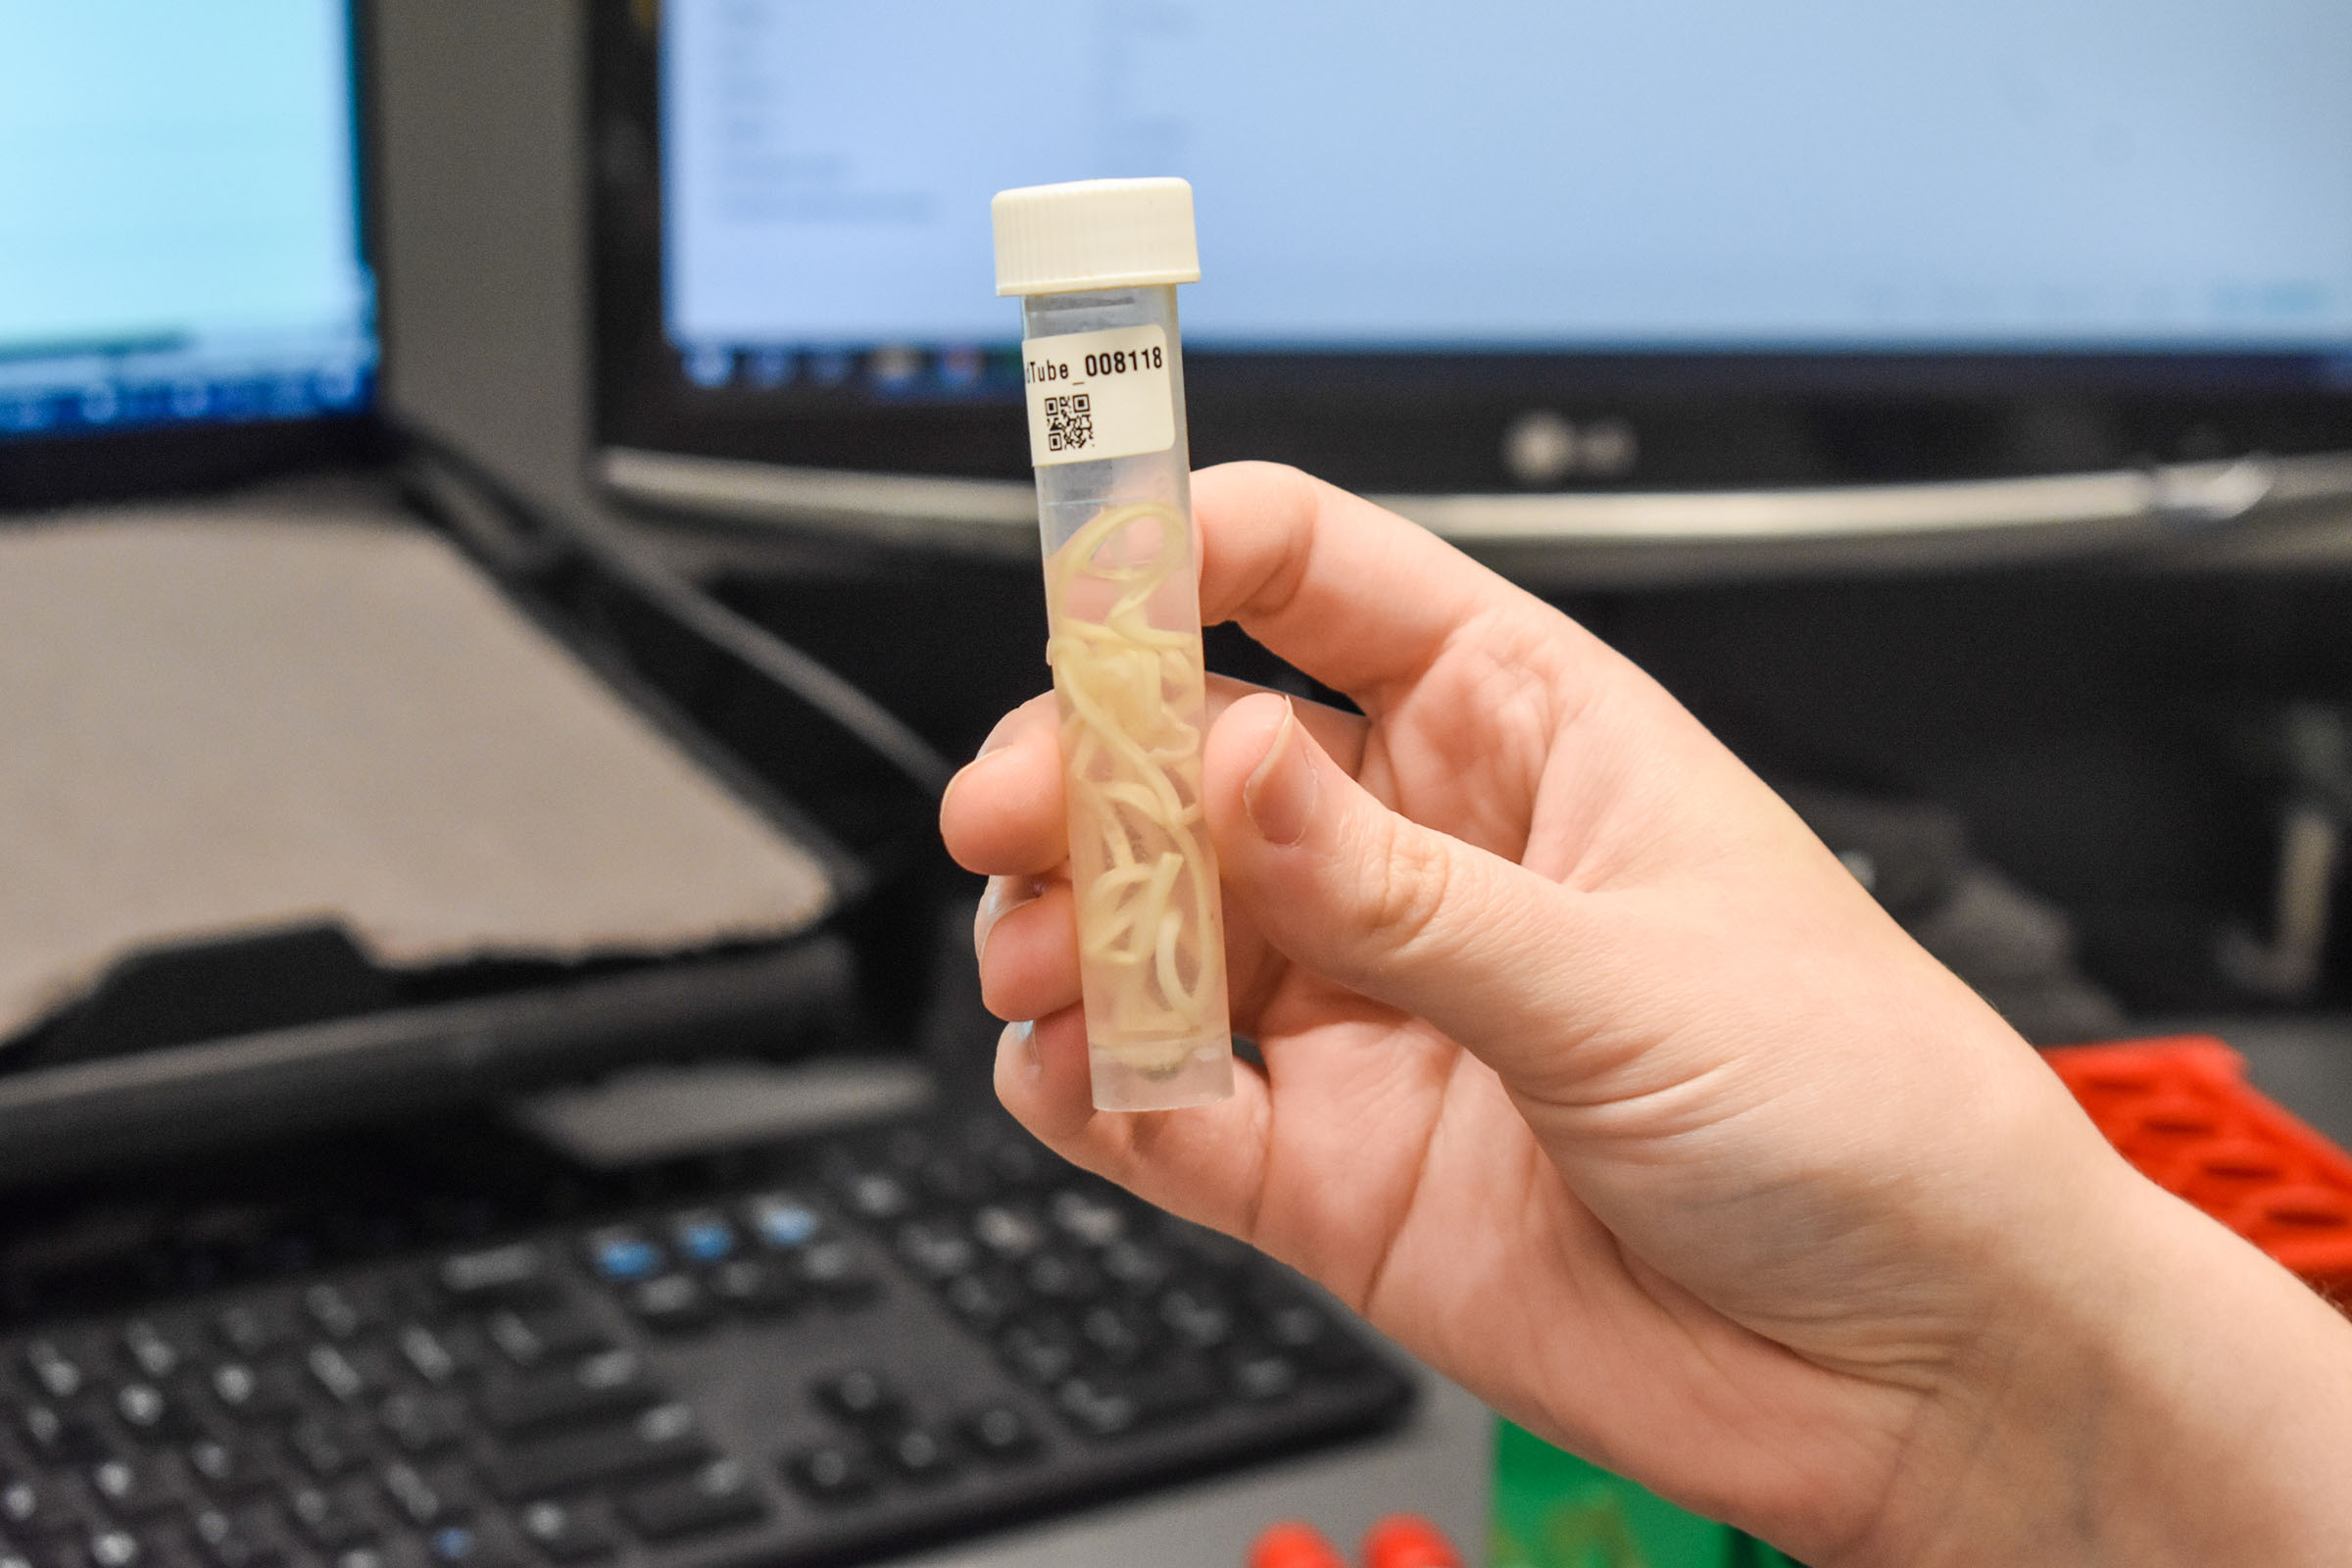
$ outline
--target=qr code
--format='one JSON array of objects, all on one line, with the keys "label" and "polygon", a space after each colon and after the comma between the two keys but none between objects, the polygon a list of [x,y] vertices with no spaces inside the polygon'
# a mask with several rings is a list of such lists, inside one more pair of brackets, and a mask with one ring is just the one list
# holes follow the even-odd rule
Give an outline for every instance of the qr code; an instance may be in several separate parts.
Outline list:
[{"label": "qr code", "polygon": [[1053,452],[1081,451],[1092,443],[1094,434],[1091,413],[1091,395],[1082,393],[1044,399],[1048,449]]}]

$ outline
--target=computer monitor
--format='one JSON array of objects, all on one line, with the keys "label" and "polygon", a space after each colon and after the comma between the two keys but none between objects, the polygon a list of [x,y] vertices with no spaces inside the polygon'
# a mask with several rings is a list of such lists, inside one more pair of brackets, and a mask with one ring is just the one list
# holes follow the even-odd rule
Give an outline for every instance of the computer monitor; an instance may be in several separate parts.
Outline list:
[{"label": "computer monitor", "polygon": [[1693,490],[1999,479],[2352,447],[2352,12],[2334,0],[2076,0],[1892,9],[1827,0],[1765,8],[1709,0],[1618,8],[1501,0],[1442,7],[1234,0],[825,7],[800,0],[601,0],[594,13],[599,436],[606,479],[641,498],[907,520],[939,509],[1018,531],[1025,504],[1009,486],[860,485],[857,474],[1017,480],[1025,468],[1012,304],[993,297],[987,198],[998,187],[1099,175],[1177,172],[1195,183],[1204,276],[1182,292],[1195,461],[1281,457],[1353,485],[1411,494]]},{"label": "computer monitor", "polygon": [[[159,495],[372,452],[378,354],[367,231],[360,13],[352,1],[0,0],[0,513],[139,493]],[[257,906],[219,930],[175,906],[163,879],[135,914],[153,936],[88,943],[89,973],[57,967],[52,998],[19,989],[0,1037],[0,1183],[366,1116],[389,1116],[662,1054],[787,1049],[832,1032],[853,992],[850,951],[831,933],[727,941],[680,954],[599,943],[577,959],[494,951],[422,963],[380,957],[352,941],[335,892],[283,918]],[[16,672],[53,727],[10,723],[14,783],[76,800],[109,796],[58,760],[106,749],[107,720],[78,728],[76,702],[164,670],[228,702],[224,766],[301,775],[316,762],[239,751],[277,716],[277,741],[299,751],[312,732],[349,736],[349,702],[287,709],[279,676],[318,698],[339,678],[300,653],[327,624],[273,614],[289,603],[369,605],[402,630],[376,641],[357,630],[351,671],[412,670],[416,686],[387,692],[395,710],[432,710],[415,654],[462,623],[491,636],[483,661],[538,670],[660,770],[672,743],[727,789],[790,827],[817,865],[811,915],[863,890],[863,871],[604,646],[573,648],[655,726],[630,722],[538,632],[514,623],[467,582],[463,564],[391,527],[339,527],[351,514],[387,522],[353,492],[308,515],[228,504],[171,514],[43,517],[12,533],[47,568],[120,523],[114,564],[77,580],[221,596],[255,583],[275,632],[227,639],[220,597],[178,618],[137,620],[138,588],[88,613],[158,630],[113,664],[83,661]],[[219,805],[240,787],[140,796],[175,741],[163,737],[112,783],[148,831],[122,836],[169,855],[173,834],[197,835],[248,866],[267,866],[298,840],[246,839]],[[421,466],[413,477],[446,513],[498,501]],[[363,815],[408,803],[363,790],[349,797]],[[188,548],[198,530],[218,526],[231,554]],[[391,885],[416,866],[378,845]],[[251,686],[270,687],[250,712],[233,701]],[[265,555],[270,529],[289,536],[283,556]],[[86,605],[52,597],[68,620]],[[20,895],[11,915],[40,919]]]},{"label": "computer monitor", "polygon": [[363,439],[375,395],[374,288],[364,220],[359,75],[352,0],[245,0],[233,5],[181,6],[153,0],[97,0],[68,5],[0,0],[0,504],[26,504],[233,478],[271,464],[331,454]]}]

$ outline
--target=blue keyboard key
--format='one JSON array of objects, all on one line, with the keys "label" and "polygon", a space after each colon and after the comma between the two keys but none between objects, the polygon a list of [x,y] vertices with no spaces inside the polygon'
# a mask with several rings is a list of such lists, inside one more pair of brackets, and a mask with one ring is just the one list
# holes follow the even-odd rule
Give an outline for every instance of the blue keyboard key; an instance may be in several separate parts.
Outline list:
[{"label": "blue keyboard key", "polygon": [[767,1246],[778,1249],[798,1248],[812,1240],[821,1229],[822,1222],[817,1214],[799,1200],[787,1195],[770,1195],[751,1200],[749,1210],[753,1227]]},{"label": "blue keyboard key", "polygon": [[524,1568],[520,1555],[492,1537],[463,1526],[448,1526],[434,1532],[428,1539],[430,1560],[444,1568]]},{"label": "blue keyboard key", "polygon": [[662,1250],[637,1230],[616,1227],[593,1233],[588,1239],[586,1250],[590,1264],[602,1278],[612,1283],[629,1283],[648,1278],[662,1271],[666,1263]]},{"label": "blue keyboard key", "polygon": [[724,1260],[736,1250],[737,1242],[735,1230],[722,1216],[704,1210],[678,1215],[671,1221],[671,1240],[677,1251],[688,1260],[700,1264],[711,1264]]}]

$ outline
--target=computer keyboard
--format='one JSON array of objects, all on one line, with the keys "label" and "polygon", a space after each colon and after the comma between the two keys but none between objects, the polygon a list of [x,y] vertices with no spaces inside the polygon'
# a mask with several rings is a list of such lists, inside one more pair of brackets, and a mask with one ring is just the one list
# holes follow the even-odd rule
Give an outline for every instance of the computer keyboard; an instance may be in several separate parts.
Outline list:
[{"label": "computer keyboard", "polygon": [[540,1564],[677,1568],[853,1560],[1377,1429],[1404,1411],[1411,1386],[1298,1282],[1240,1246],[1160,1215],[1053,1157],[1006,1121],[992,1117],[915,1123],[609,1176],[556,1162],[412,1195],[388,1174],[365,1201],[342,1195],[257,1214],[249,1202],[192,1202],[73,1291],[0,1279],[21,1324],[0,1346],[0,1568],[519,1568]]}]

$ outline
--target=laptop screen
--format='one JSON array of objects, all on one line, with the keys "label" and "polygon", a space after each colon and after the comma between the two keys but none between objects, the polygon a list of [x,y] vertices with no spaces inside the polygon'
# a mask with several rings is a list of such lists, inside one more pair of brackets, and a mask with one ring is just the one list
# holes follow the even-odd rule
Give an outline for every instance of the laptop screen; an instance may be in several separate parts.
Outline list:
[{"label": "laptop screen", "polygon": [[377,357],[373,284],[363,247],[353,15],[347,0],[0,0],[0,442],[163,427],[317,419],[370,409]]}]

